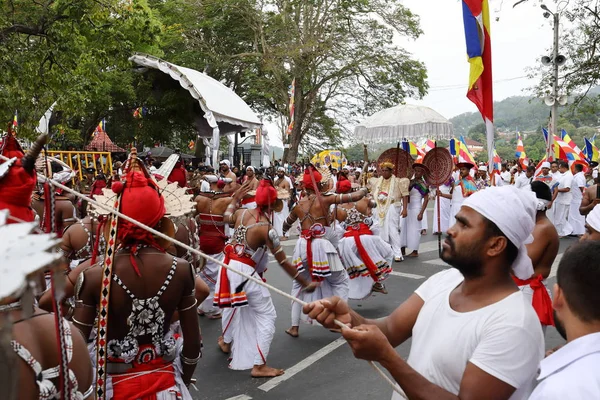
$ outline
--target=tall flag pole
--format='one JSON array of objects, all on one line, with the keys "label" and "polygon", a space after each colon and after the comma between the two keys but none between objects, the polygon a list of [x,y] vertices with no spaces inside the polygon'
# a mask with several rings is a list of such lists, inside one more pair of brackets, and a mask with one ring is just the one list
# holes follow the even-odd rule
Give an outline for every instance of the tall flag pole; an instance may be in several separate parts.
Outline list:
[{"label": "tall flag pole", "polygon": [[[467,52],[470,65],[469,85],[467,94],[467,98],[473,102],[479,110],[485,123],[488,155],[488,160],[493,160],[494,154],[493,96],[492,54],[490,34],[491,36],[488,0],[463,0],[463,15]],[[492,171],[492,163],[488,163],[489,171]]]}]

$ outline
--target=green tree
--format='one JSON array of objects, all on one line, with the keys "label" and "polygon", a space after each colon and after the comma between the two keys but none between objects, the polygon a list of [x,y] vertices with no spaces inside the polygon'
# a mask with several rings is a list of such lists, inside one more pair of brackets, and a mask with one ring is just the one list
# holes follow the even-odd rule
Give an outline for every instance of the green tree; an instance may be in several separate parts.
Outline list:
[{"label": "green tree", "polygon": [[14,0],[0,3],[0,85],[3,94],[0,98],[0,119],[9,120],[15,109],[19,110],[21,133],[30,136],[40,117],[54,101],[58,101],[57,109],[62,112],[59,127],[71,139],[86,140],[100,119],[111,111],[128,108],[135,102],[134,81],[128,59],[135,50],[161,54],[157,45],[161,27],[145,0],[123,1],[119,0],[89,1],[50,0],[37,2],[28,0]]}]

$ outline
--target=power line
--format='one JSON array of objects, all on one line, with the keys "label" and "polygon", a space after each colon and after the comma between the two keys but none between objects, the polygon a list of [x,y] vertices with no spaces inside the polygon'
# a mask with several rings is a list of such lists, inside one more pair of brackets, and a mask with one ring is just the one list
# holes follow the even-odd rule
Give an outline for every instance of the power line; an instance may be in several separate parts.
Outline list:
[{"label": "power line", "polygon": [[[461,89],[465,89],[466,91],[467,85],[463,83],[464,84],[446,85],[436,86],[429,88],[429,92],[440,91],[456,90]],[[520,77],[515,77],[511,78],[501,79],[493,81],[494,84],[517,80],[529,77],[527,76],[518,76]]]}]

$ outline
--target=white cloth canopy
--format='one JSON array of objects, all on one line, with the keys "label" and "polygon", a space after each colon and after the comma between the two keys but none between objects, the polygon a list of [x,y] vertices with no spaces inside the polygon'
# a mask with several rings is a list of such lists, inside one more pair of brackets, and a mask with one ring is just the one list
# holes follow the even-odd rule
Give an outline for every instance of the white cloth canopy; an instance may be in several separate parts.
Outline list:
[{"label": "white cloth canopy", "polygon": [[365,119],[362,123],[355,127],[354,131],[357,139],[365,143],[388,143],[401,141],[403,138],[410,139],[428,138],[437,139],[450,139],[453,135],[452,123],[444,117],[429,107],[413,105],[400,105],[380,111]]},{"label": "white cloth canopy", "polygon": [[212,137],[211,146],[213,150],[212,164],[215,168],[217,164],[219,141],[219,136],[223,135],[253,130],[258,128],[262,125],[260,119],[244,101],[232,90],[220,82],[201,72],[192,69],[179,66],[149,55],[137,53],[129,59],[138,65],[159,70],[178,82],[182,88],[186,89],[194,99],[198,101],[208,125],[207,129],[200,129],[199,136]]}]

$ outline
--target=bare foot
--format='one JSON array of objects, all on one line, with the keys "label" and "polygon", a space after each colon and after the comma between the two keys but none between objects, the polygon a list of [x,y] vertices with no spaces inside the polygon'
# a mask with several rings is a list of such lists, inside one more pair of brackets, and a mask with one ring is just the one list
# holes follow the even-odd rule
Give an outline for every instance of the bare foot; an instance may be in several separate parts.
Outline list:
[{"label": "bare foot", "polygon": [[198,308],[198,311],[197,312],[199,316],[205,316],[205,312],[202,310]]},{"label": "bare foot", "polygon": [[287,241],[288,239],[288,237],[286,236],[281,236],[280,239],[280,241]]},{"label": "bare foot", "polygon": [[223,318],[221,313],[217,313],[215,314],[211,314],[207,315],[207,318],[211,320],[215,320]]},{"label": "bare foot", "polygon": [[406,257],[412,257],[410,258],[418,257],[418,253],[417,251],[413,251],[413,252],[405,256]]},{"label": "bare foot", "polygon": [[423,229],[422,231],[421,229],[421,235],[423,236],[427,234],[427,230]]},{"label": "bare foot", "polygon": [[299,327],[297,326],[293,326],[284,332],[288,333],[287,334],[295,338],[297,338],[299,335]]},{"label": "bare foot", "polygon": [[231,343],[225,343],[223,336],[219,336],[218,341],[218,345],[222,352],[226,354],[229,354],[231,351]]},{"label": "bare foot", "polygon": [[256,378],[267,377],[274,377],[279,376],[284,374],[284,370],[275,368],[269,367],[265,364],[266,365],[254,365],[254,366],[251,372],[251,376]]}]

